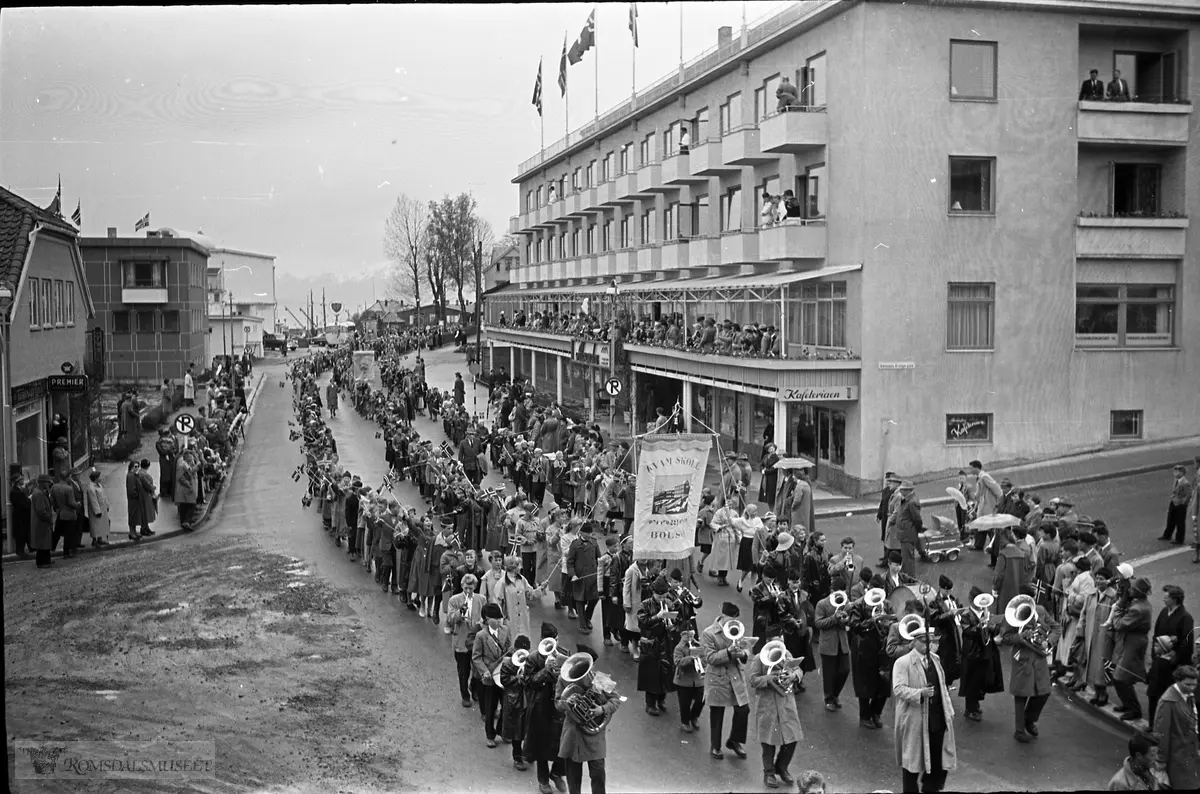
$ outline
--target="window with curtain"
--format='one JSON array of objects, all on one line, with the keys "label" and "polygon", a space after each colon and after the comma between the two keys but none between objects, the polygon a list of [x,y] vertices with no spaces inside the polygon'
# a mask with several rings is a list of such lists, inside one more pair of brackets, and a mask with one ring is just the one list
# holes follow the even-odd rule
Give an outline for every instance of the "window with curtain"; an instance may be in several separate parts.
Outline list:
[{"label": "window with curtain", "polygon": [[733,188],[722,197],[721,214],[722,232],[740,231],[742,225],[741,192],[740,188]]},{"label": "window with curtain", "polygon": [[997,42],[952,40],[950,54],[950,98],[955,99],[995,99],[997,95],[996,82]]},{"label": "window with curtain", "polygon": [[847,300],[846,281],[835,282],[805,283],[800,288],[800,301],[789,300],[789,321],[788,342],[814,346],[844,349],[846,345],[846,312]]},{"label": "window with curtain", "polygon": [[994,180],[996,159],[991,158],[950,157],[950,171],[949,212],[953,214],[964,213],[983,213],[990,214],[994,212]]},{"label": "window with curtain", "polygon": [[1174,345],[1173,323],[1175,306],[1174,285],[1113,285],[1079,284],[1076,288],[1076,346],[1101,347],[1169,347]]},{"label": "window with curtain", "polygon": [[992,350],[994,345],[995,297],[995,283],[950,283],[948,287],[947,350]]}]

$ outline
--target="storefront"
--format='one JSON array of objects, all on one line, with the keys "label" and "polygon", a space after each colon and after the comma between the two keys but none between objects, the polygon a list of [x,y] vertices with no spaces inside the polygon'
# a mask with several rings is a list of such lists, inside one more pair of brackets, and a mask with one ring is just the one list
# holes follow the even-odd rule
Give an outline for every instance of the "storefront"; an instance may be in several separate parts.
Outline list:
[{"label": "storefront", "polygon": [[[823,389],[820,393],[821,402],[801,401],[788,402],[786,406],[787,439],[779,439],[780,446],[786,445],[786,453],[791,456],[799,455],[815,462],[813,479],[841,488],[846,482],[846,450],[847,428],[857,404],[851,401],[854,390],[849,387]],[[814,393],[806,396],[819,396]]]},{"label": "storefront", "polygon": [[55,416],[61,416],[66,423],[72,466],[77,466],[86,460],[89,453],[88,430],[90,419],[86,377],[81,375],[64,375],[43,378],[14,387],[11,391],[16,460],[29,478],[48,471],[50,463],[51,429]]}]

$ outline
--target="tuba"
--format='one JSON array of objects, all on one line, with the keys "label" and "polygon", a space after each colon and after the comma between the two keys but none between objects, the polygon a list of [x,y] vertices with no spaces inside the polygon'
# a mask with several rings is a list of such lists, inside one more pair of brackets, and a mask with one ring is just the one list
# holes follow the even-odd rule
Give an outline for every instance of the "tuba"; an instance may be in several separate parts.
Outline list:
[{"label": "tuba", "polygon": [[[924,635],[928,638],[928,629],[924,617],[914,614],[909,614],[900,619],[898,626],[898,630],[901,638],[910,643],[914,641],[918,635]],[[928,647],[926,645],[925,656],[928,657]]]},{"label": "tuba", "polygon": [[[1037,648],[1042,655],[1048,657],[1053,653],[1047,646],[1047,640],[1049,636],[1049,630],[1039,618],[1034,598],[1026,595],[1018,595],[1011,600],[1005,610],[1005,621],[1017,630],[1018,635],[1028,643]],[[1019,660],[1021,656],[1021,649],[1017,648],[1014,652],[1014,660]]]},{"label": "tuba", "polygon": [[848,620],[848,616],[844,611],[849,602],[849,597],[845,590],[839,590],[830,594],[829,599],[830,603],[834,608],[835,612],[835,616],[840,617],[844,622]]},{"label": "tuba", "polygon": [[566,659],[560,672],[560,678],[566,685],[560,697],[568,703],[567,713],[585,734],[597,735],[604,731],[609,721],[608,714],[598,718],[591,713],[594,708],[604,705],[606,701],[595,686],[597,674],[594,670],[594,662],[589,654],[581,652],[573,655]]}]

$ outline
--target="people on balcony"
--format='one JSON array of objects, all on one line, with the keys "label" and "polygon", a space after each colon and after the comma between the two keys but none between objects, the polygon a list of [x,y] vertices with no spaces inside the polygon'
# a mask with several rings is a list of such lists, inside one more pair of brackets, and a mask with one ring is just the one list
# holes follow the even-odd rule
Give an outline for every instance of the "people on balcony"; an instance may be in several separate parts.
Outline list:
[{"label": "people on balcony", "polygon": [[1107,97],[1109,101],[1130,101],[1131,97],[1129,92],[1128,83],[1122,79],[1120,70],[1113,70],[1113,80],[1107,85]]},{"label": "people on balcony", "polygon": [[1098,77],[1099,72],[1096,68],[1089,71],[1089,79],[1084,81],[1081,86],[1079,100],[1098,101],[1104,100],[1105,96],[1105,87],[1103,82]]},{"label": "people on balcony", "polygon": [[690,150],[690,133],[686,122],[683,122],[681,126],[681,131],[679,139],[679,154],[687,154]]},{"label": "people on balcony", "polygon": [[778,101],[777,111],[784,112],[793,107],[797,107],[800,105],[799,94],[796,87],[789,80],[786,76],[782,78],[781,83],[776,92],[776,97]]}]

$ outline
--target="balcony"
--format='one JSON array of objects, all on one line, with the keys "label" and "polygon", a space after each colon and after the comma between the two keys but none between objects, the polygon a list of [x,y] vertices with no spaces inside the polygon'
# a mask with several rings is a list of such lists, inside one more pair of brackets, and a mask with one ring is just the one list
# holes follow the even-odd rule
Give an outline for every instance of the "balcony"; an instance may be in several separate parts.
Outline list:
[{"label": "balcony", "polygon": [[661,247],[661,269],[665,271],[670,270],[672,271],[688,267],[689,245],[689,240],[679,240],[664,243]]},{"label": "balcony", "polygon": [[566,223],[567,207],[565,198],[560,198],[549,205],[550,209],[550,221],[560,225]]},{"label": "balcony", "polygon": [[813,107],[804,106],[770,116],[760,123],[760,138],[761,151],[782,154],[795,154],[826,146],[828,142],[828,117],[825,106]]},{"label": "balcony", "polygon": [[648,244],[638,247],[636,254],[636,272],[643,273],[655,272],[662,269],[662,257],[663,247],[655,244]]},{"label": "balcony", "polygon": [[759,255],[762,260],[767,261],[806,259],[825,259],[827,255],[827,242],[825,219],[814,220],[790,219],[784,223],[759,230]]},{"label": "balcony", "polygon": [[626,247],[615,252],[615,275],[626,275],[638,272],[638,251],[631,247]]},{"label": "balcony", "polygon": [[581,190],[571,194],[565,199],[567,208],[566,217],[573,218],[581,218],[590,215],[584,208],[591,201],[591,197],[585,194],[595,191]]},{"label": "balcony", "polygon": [[511,216],[509,220],[508,229],[509,234],[517,234],[521,228],[520,220],[521,222],[520,216]]},{"label": "balcony", "polygon": [[662,165],[658,163],[647,163],[637,170],[638,191],[642,194],[670,193],[679,191],[681,187],[664,184],[662,177]]},{"label": "balcony", "polygon": [[616,197],[617,188],[615,179],[610,179],[597,187],[597,199],[602,206],[607,207],[619,206],[622,203]]},{"label": "balcony", "polygon": [[576,280],[582,278],[581,261],[578,257],[567,259],[565,271],[566,278]]},{"label": "balcony", "polygon": [[544,205],[535,211],[533,218],[533,227],[540,229],[550,228],[554,226],[553,222],[555,217],[552,213],[550,205]]},{"label": "balcony", "polygon": [[661,177],[663,184],[668,185],[682,186],[692,184],[702,184],[708,181],[707,177],[694,176],[691,172],[689,154],[683,153],[673,155],[665,158],[662,164],[662,170]]},{"label": "balcony", "polygon": [[762,261],[759,256],[758,231],[724,232],[720,238],[720,265],[739,265]]},{"label": "balcony", "polygon": [[598,257],[594,254],[585,254],[579,258],[579,270],[581,279],[593,278],[598,275]]},{"label": "balcony", "polygon": [[692,146],[688,158],[692,176],[703,177],[720,176],[726,174],[739,172],[741,168],[727,165],[722,157],[723,140],[719,138],[711,138],[699,144]]},{"label": "balcony", "polygon": [[1181,218],[1078,217],[1076,221],[1076,258],[1123,259],[1180,259],[1184,257],[1188,219]]},{"label": "balcony", "polygon": [[1139,102],[1078,101],[1077,132],[1079,142],[1088,143],[1157,145],[1162,146],[1185,146],[1189,140],[1190,117],[1193,107],[1189,104],[1156,104]]},{"label": "balcony", "polygon": [[599,187],[594,186],[583,191],[584,196],[583,201],[583,208],[586,213],[592,214],[604,211],[606,208],[600,197],[601,192]]},{"label": "balcony", "polygon": [[615,274],[616,266],[616,253],[611,251],[598,254],[596,258],[597,264],[594,274],[599,276],[608,277]]},{"label": "balcony", "polygon": [[168,292],[167,288],[147,287],[126,287],[121,289],[122,303],[129,304],[168,304]]},{"label": "balcony", "polygon": [[742,127],[726,134],[722,141],[722,152],[725,164],[731,166],[756,166],[770,163],[779,160],[778,155],[768,153],[764,154],[760,147],[760,133],[757,127]]},{"label": "balcony", "polygon": [[639,182],[638,171],[631,170],[617,177],[617,199],[623,203],[631,203],[655,197],[654,194],[643,191],[639,188]]},{"label": "balcony", "polygon": [[688,268],[706,268],[719,266],[721,262],[721,252],[722,242],[720,237],[715,236],[694,236],[689,239],[688,244],[687,260],[684,266]]},{"label": "balcony", "polygon": [[483,327],[489,340],[505,345],[515,343],[520,345],[540,348],[545,350],[570,353],[573,342],[573,338],[543,330],[536,330],[526,327],[518,328],[510,325],[501,327],[492,324],[488,324]]},{"label": "balcony", "polygon": [[547,275],[548,279],[552,281],[560,281],[566,278],[566,263],[560,260],[549,263],[549,272]]}]

